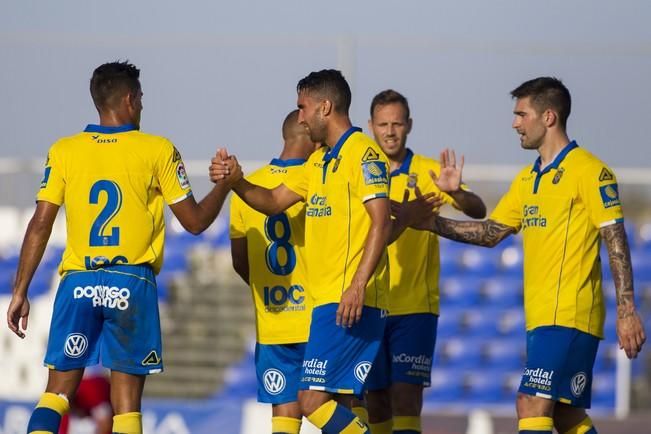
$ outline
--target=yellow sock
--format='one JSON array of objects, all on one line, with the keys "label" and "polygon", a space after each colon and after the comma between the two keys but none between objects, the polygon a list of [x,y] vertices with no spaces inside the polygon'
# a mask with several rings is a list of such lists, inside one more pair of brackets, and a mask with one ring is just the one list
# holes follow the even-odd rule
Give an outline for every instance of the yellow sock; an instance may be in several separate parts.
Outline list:
[{"label": "yellow sock", "polygon": [[334,400],[330,400],[321,406],[306,418],[320,430],[329,421],[337,408],[337,404]]},{"label": "yellow sock", "polygon": [[368,412],[366,408],[361,406],[353,406],[351,410],[362,422],[367,424],[368,422]]},{"label": "yellow sock", "polygon": [[272,434],[278,433],[289,434],[299,434],[302,420],[288,417],[276,416],[278,417],[272,417]]},{"label": "yellow sock", "polygon": [[140,412],[132,412],[115,415],[113,418],[113,428],[112,430],[113,434],[142,434],[142,416]]},{"label": "yellow sock", "polygon": [[568,431],[564,434],[590,434],[594,432],[593,425],[592,421],[588,415],[579,424]]},{"label": "yellow sock", "polygon": [[393,430],[393,419],[389,419],[389,420],[383,422],[377,423],[372,423],[370,424],[370,428],[371,434],[392,434]]},{"label": "yellow sock", "polygon": [[59,395],[54,393],[46,392],[41,397],[36,407],[38,408],[41,407],[49,408],[55,411],[61,415],[63,415],[68,412],[70,408],[68,400],[63,394]]},{"label": "yellow sock", "polygon": [[421,432],[421,420],[420,416],[393,416],[393,427],[394,431],[412,431]]},{"label": "yellow sock", "polygon": [[540,431],[552,433],[553,429],[553,419],[550,417],[532,417],[528,418],[524,418],[519,420],[518,424],[518,428],[520,432],[534,431]]}]

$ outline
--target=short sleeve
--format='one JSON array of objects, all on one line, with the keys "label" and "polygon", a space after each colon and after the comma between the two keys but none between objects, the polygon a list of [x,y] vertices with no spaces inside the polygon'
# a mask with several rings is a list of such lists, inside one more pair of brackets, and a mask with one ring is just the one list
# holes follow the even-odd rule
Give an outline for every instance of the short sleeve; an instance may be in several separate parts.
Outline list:
[{"label": "short sleeve", "polygon": [[45,165],[43,177],[40,184],[40,188],[37,194],[36,200],[49,202],[60,206],[63,204],[65,195],[65,176],[63,159],[60,154],[60,150],[55,144],[49,150]]},{"label": "short sleeve", "polygon": [[515,228],[519,231],[522,225],[521,202],[519,192],[519,182],[520,176],[518,175],[513,181],[507,193],[501,198],[496,207],[490,215],[489,219],[508,226]]},{"label": "short sleeve", "polygon": [[353,162],[351,167],[352,171],[351,176],[352,184],[356,190],[358,197],[362,197],[362,203],[377,198],[389,198],[389,176],[388,163],[383,152],[370,147]]},{"label": "short sleeve", "polygon": [[306,200],[309,186],[309,170],[315,166],[316,158],[315,154],[318,154],[320,159],[322,154],[315,151],[306,163],[301,166],[297,166],[294,170],[290,171],[284,179],[283,183],[286,187]]},{"label": "short sleeve", "polygon": [[244,219],[242,213],[244,203],[240,197],[234,194],[231,196],[230,209],[230,216],[229,231],[231,239],[242,238],[246,237],[246,229]]},{"label": "short sleeve", "polygon": [[607,166],[602,163],[598,162],[600,164],[591,164],[584,175],[580,177],[579,184],[579,194],[585,206],[590,219],[594,226],[599,228],[623,221],[623,214],[617,180],[613,171]]},{"label": "short sleeve", "polygon": [[172,143],[164,139],[164,144],[156,162],[156,173],[163,197],[168,205],[180,202],[192,195],[192,191],[189,179],[180,153]]}]

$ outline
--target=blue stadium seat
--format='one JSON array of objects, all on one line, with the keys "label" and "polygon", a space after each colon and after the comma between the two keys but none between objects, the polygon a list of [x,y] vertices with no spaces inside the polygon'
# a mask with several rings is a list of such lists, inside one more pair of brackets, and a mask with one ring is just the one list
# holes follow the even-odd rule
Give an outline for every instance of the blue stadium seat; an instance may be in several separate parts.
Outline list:
[{"label": "blue stadium seat", "polygon": [[497,328],[498,332],[501,336],[522,339],[524,340],[526,335],[524,315],[523,308],[514,308],[502,311],[501,315],[497,319]]},{"label": "blue stadium seat", "polygon": [[437,345],[435,366],[462,368],[473,368],[480,367],[482,363],[481,346],[481,340],[468,338],[462,339],[454,338],[442,340]]},{"label": "blue stadium seat", "polygon": [[442,338],[453,337],[458,336],[461,332],[461,322],[464,311],[463,309],[455,308],[447,308],[443,310],[442,309],[438,319],[437,332],[437,339],[439,343]]},{"label": "blue stadium seat", "polygon": [[501,277],[499,278],[490,278],[486,280],[481,290],[481,302],[482,306],[490,306],[504,308],[523,307],[523,284],[521,278],[511,277]]},{"label": "blue stadium seat", "polygon": [[444,238],[439,237],[440,247],[440,260],[441,278],[459,275],[459,269],[460,271],[459,261],[464,245],[460,243],[451,241]]},{"label": "blue stadium seat", "polygon": [[483,247],[469,246],[462,251],[460,263],[462,272],[478,277],[486,277],[494,275],[499,270],[498,263],[499,259],[496,255],[494,249],[488,249]]},{"label": "blue stadium seat", "polygon": [[592,403],[593,407],[613,407],[615,402],[615,388],[616,384],[614,374],[601,374],[593,376],[592,389]]},{"label": "blue stadium seat", "polygon": [[464,378],[464,393],[463,400],[467,403],[495,403],[505,401],[505,394],[504,373],[500,370],[483,370],[466,374]]},{"label": "blue stadium seat", "polygon": [[478,304],[480,296],[480,291],[482,284],[482,280],[475,277],[458,276],[442,279],[440,283],[441,301],[441,310],[451,307],[461,307],[474,306]]},{"label": "blue stadium seat", "polygon": [[490,369],[511,370],[516,370],[524,367],[525,357],[526,351],[525,347],[526,343],[523,339],[517,338],[508,339],[507,337],[502,339],[494,339],[485,343],[482,350],[485,366]]},{"label": "blue stadium seat", "polygon": [[457,369],[442,369],[434,367],[431,378],[431,387],[424,389],[424,400],[427,402],[440,402],[447,403],[461,399],[463,391],[463,381],[464,371]]},{"label": "blue stadium seat", "polygon": [[166,271],[171,272],[188,271],[188,258],[189,250],[182,244],[181,244],[171,248],[169,247],[165,247],[163,269]]},{"label": "blue stadium seat", "polygon": [[489,339],[499,337],[498,324],[498,318],[502,311],[500,309],[484,308],[475,307],[477,308],[468,309],[464,312],[461,318],[461,333],[471,338],[484,339]]},{"label": "blue stadium seat", "polygon": [[631,256],[632,263],[634,275],[635,278],[641,280],[651,280],[651,252],[636,250]]},{"label": "blue stadium seat", "polygon": [[499,261],[499,268],[501,274],[521,280],[523,275],[523,255],[521,246],[514,243],[505,247],[500,254]]}]

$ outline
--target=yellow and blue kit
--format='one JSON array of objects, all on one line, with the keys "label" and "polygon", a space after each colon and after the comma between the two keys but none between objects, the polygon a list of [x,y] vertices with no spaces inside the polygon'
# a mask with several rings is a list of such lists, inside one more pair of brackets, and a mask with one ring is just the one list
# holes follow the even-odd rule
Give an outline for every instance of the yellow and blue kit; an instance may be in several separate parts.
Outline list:
[{"label": "yellow and blue kit", "polygon": [[[525,317],[528,336],[528,361],[520,390],[583,407],[590,407],[589,392],[595,355],[599,339],[603,337],[605,311],[602,289],[599,230],[603,227],[624,221],[616,177],[609,167],[573,141],[567,145],[547,167],[542,168],[540,158],[517,175],[507,193],[500,201],[490,218],[523,232]],[[567,345],[553,345],[545,350],[536,346],[563,341],[557,334],[564,334]],[[549,353],[554,348],[563,353],[560,357]]]},{"label": "yellow and blue kit", "polygon": [[191,196],[192,191],[180,153],[167,139],[140,132],[133,124],[114,127],[89,125],[82,133],[56,141],[50,149],[37,199],[66,207],[67,242],[59,268],[62,278],[56,297],[45,364],[53,369],[66,370],[96,364],[101,352],[102,363],[108,368],[135,374],[155,373],[162,370],[159,318],[154,274],[159,271],[163,260],[164,232],[163,203],[174,204]]},{"label": "yellow and blue kit", "polygon": [[350,328],[336,327],[335,314],[343,292],[348,288],[360,263],[371,221],[363,203],[374,199],[389,200],[389,177],[387,160],[378,145],[358,128],[352,126],[329,151],[323,148],[313,153],[301,171],[294,172],[284,180],[284,185],[302,197],[306,203],[306,239],[308,287],[314,298],[314,308],[303,368],[301,387],[338,393],[359,394],[376,355],[383,330],[388,299],[389,280],[387,255],[383,254],[376,269],[367,284],[361,321]]},{"label": "yellow and blue kit", "polygon": [[[282,213],[272,216],[267,216],[252,209],[238,196],[234,195],[231,200],[230,217],[230,239],[246,238],[249,268],[249,281],[255,306],[257,340],[255,358],[258,383],[258,401],[267,403],[278,404],[296,401],[305,346],[308,338],[312,306],[312,301],[306,281],[305,248],[305,203],[299,202]],[[291,172],[302,169],[305,159],[273,159],[270,163],[246,177],[250,182],[271,189],[281,184]]]}]

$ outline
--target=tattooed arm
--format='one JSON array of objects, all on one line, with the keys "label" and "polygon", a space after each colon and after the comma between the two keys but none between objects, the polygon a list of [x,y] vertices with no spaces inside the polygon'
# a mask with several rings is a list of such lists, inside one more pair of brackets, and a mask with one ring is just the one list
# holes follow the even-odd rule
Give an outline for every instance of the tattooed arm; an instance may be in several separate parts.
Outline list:
[{"label": "tattooed arm", "polygon": [[606,245],[608,253],[611,272],[615,284],[617,307],[617,331],[620,348],[625,350],[626,354],[629,358],[635,358],[640,351],[646,339],[644,328],[635,308],[631,257],[623,222],[600,228],[600,234]]},{"label": "tattooed arm", "polygon": [[493,247],[508,236],[517,232],[516,228],[499,223],[493,220],[477,221],[459,221],[446,218],[437,215],[427,220],[426,227],[420,228],[429,230],[443,237],[456,241],[488,247]]}]

